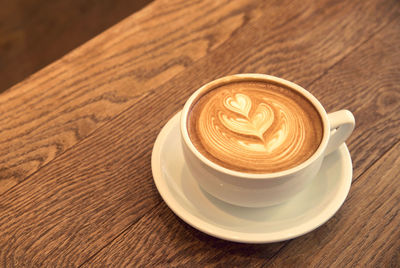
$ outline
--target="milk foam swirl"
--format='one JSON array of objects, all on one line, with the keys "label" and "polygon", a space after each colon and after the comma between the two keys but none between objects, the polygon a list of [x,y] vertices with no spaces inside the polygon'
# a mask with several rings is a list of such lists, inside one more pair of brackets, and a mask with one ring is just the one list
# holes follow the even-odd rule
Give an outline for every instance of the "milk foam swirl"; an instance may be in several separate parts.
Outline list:
[{"label": "milk foam swirl", "polygon": [[[317,132],[314,121],[318,114],[307,100],[297,95],[293,99],[293,92],[283,92],[282,88],[270,85],[266,88],[265,83],[238,83],[234,86],[230,85],[212,91],[203,97],[193,112],[197,114],[195,128],[200,144],[196,146],[209,158],[224,166],[241,171],[266,172],[272,172],[286,169],[306,160],[316,149],[321,139],[322,133],[321,123],[317,122],[321,129]],[[311,109],[314,114],[309,115]],[[301,103],[297,98],[301,98]]]}]

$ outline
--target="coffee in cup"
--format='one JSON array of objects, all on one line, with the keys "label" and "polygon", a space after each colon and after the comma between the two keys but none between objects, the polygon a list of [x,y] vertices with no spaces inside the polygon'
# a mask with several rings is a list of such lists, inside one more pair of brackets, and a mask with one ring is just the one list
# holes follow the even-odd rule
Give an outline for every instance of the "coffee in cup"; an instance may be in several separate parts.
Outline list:
[{"label": "coffee in cup", "polygon": [[207,158],[217,164],[229,169],[242,172],[257,173],[269,173],[283,171],[299,165],[315,153],[321,142],[323,134],[323,123],[317,110],[309,100],[297,91],[287,86],[268,81],[250,79],[220,84],[197,97],[190,108],[187,125],[190,139],[198,151]]},{"label": "coffee in cup", "polygon": [[239,74],[225,77],[212,81],[196,90],[187,101],[181,113],[180,128],[184,158],[186,165],[203,190],[217,198],[231,204],[247,207],[262,207],[280,204],[290,199],[304,189],[314,178],[318,172],[325,157],[342,145],[352,132],[355,125],[354,117],[350,111],[342,110],[328,114],[318,100],[308,91],[296,84],[278,77],[260,74]]}]

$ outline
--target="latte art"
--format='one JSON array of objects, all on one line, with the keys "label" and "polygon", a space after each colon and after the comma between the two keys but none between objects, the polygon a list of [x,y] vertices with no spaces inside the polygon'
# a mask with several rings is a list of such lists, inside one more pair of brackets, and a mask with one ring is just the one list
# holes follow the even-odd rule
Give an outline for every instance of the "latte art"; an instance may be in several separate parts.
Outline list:
[{"label": "latte art", "polygon": [[219,116],[220,120],[227,128],[233,132],[240,133],[246,135],[252,135],[258,137],[264,142],[263,133],[270,127],[273,122],[274,117],[273,110],[267,105],[263,103],[259,104],[254,114],[250,119],[249,114],[251,108],[252,102],[250,97],[246,95],[240,94],[236,94],[235,97],[240,100],[244,107],[240,107],[235,106],[236,102],[231,102],[232,97],[227,97],[224,103],[225,108],[239,114],[231,118],[222,111],[219,112]]},{"label": "latte art", "polygon": [[253,81],[251,82],[236,82],[221,86],[200,97],[191,109],[188,123],[190,138],[198,150],[210,160],[228,168],[239,171],[260,173],[281,171],[295,166],[309,158],[318,147],[322,138],[322,124],[318,113],[310,102],[298,93],[291,89],[264,82]]}]

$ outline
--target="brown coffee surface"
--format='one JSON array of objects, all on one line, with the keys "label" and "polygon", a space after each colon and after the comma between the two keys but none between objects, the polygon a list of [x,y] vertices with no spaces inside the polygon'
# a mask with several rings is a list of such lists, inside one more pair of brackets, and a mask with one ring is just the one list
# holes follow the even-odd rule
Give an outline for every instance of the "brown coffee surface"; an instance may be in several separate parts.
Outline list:
[{"label": "brown coffee surface", "polygon": [[190,108],[187,125],[190,139],[199,152],[212,161],[222,166],[232,170],[251,173],[267,173],[283,171],[294,167],[307,160],[317,149],[321,142],[323,134],[323,127],[321,118],[318,112],[311,102],[298,92],[285,86],[262,81],[240,81],[225,84],[211,90],[196,99]]}]

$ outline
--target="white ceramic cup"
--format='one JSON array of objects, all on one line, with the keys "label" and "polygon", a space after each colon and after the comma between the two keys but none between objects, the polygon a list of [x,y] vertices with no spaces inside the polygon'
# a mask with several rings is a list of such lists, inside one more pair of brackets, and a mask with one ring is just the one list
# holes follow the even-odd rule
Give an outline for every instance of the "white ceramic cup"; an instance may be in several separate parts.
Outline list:
[{"label": "white ceramic cup", "polygon": [[[215,80],[203,86],[193,93],[186,103],[181,114],[180,126],[184,156],[186,164],[193,176],[204,190],[213,196],[230,204],[247,207],[265,207],[280,204],[290,199],[305,188],[317,174],[325,156],[334,151],[349,137],[355,127],[355,120],[353,115],[350,111],[342,110],[328,114],[320,103],[313,95],[303,88],[282,78],[261,74],[237,74]],[[301,93],[315,106],[321,117],[323,125],[323,138],[318,148],[310,158],[294,167],[280,172],[260,174],[235,171],[221,166],[208,159],[199,152],[190,140],[187,127],[188,115],[193,102],[201,95],[223,84],[239,81],[268,81],[286,86]]]}]

